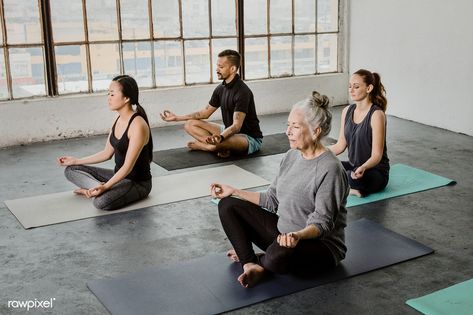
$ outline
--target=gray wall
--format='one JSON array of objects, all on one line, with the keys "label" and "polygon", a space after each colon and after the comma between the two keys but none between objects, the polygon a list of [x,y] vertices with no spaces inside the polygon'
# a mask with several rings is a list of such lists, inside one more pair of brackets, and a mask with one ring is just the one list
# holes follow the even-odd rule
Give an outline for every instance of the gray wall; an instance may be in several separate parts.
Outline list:
[{"label": "gray wall", "polygon": [[357,0],[349,2],[348,14],[349,18],[349,68],[350,74],[360,68],[366,68],[380,73],[388,94],[388,113],[400,117],[466,134],[473,135],[473,104],[471,93],[473,86],[471,75],[473,68],[473,18],[473,1],[469,0],[446,1],[442,0]]}]

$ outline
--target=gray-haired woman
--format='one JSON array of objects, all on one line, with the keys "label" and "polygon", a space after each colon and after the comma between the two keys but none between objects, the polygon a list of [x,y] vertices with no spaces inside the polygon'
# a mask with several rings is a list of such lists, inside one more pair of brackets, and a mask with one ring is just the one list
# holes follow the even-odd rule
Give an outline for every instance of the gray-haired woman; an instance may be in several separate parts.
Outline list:
[{"label": "gray-haired woman", "polygon": [[[286,133],[291,147],[281,161],[279,173],[266,192],[253,192],[240,190],[224,184],[214,183],[211,187],[211,192],[214,197],[221,198],[219,205],[219,214],[223,228],[233,247],[227,254],[231,260],[242,263],[243,273],[236,279],[245,287],[254,286],[267,272],[282,273],[297,271],[318,272],[335,266],[345,257],[346,249],[344,242],[344,229],[346,225],[346,201],[349,191],[348,179],[343,167],[337,158],[322,144],[321,139],[330,132],[331,115],[328,109],[328,98],[314,91],[312,97],[294,105],[289,115]],[[253,249],[252,243],[263,250],[264,254],[256,255]]]}]

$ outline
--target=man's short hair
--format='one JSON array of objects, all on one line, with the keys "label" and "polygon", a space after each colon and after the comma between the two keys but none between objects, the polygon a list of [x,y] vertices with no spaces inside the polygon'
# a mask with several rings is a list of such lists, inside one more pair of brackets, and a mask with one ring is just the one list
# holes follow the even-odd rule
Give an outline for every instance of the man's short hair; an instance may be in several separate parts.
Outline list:
[{"label": "man's short hair", "polygon": [[226,57],[231,64],[237,67],[237,70],[240,66],[241,61],[241,57],[240,55],[237,51],[228,49],[226,50],[224,50],[218,54],[218,57]]}]

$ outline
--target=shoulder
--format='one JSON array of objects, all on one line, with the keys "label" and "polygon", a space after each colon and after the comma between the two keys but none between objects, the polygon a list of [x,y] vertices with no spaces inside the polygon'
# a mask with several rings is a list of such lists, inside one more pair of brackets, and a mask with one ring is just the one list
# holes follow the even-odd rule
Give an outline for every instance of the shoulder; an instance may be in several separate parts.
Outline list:
[{"label": "shoulder", "polygon": [[221,84],[218,84],[215,88],[213,92],[214,94],[219,93],[217,94],[221,93],[222,89],[224,88],[223,84],[219,83]]},{"label": "shoulder", "polygon": [[281,166],[289,164],[293,164],[293,162],[297,159],[299,151],[294,149],[289,149],[284,155],[281,161]]},{"label": "shoulder", "polygon": [[371,122],[374,123],[384,123],[386,116],[383,110],[377,106],[376,106],[373,111],[372,115],[371,116]]},{"label": "shoulder", "polygon": [[343,108],[342,113],[342,117],[345,117],[346,116],[348,111],[352,108],[353,105],[354,107],[354,104],[350,104],[352,105],[348,105]]},{"label": "shoulder", "polygon": [[129,133],[135,134],[133,133],[143,134],[148,132],[149,131],[149,127],[145,120],[142,116],[138,115],[133,119],[133,120],[130,125],[129,129]]},{"label": "shoulder", "polygon": [[238,94],[252,94],[252,92],[251,90],[245,82],[241,79],[239,79],[236,83],[235,89],[236,88]]},{"label": "shoulder", "polygon": [[318,173],[319,174],[323,176],[329,175],[333,176],[337,176],[341,173],[344,173],[344,170],[338,158],[329,150],[319,157],[318,165],[317,169],[319,170]]}]

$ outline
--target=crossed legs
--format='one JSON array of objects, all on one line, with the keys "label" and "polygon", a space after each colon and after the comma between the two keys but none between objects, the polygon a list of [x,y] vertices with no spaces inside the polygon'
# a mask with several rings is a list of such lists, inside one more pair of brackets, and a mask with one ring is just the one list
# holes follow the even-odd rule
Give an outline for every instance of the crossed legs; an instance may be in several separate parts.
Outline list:
[{"label": "crossed legs", "polygon": [[[242,266],[243,272],[237,279],[243,287],[251,287],[260,281],[267,271],[277,273],[286,273],[290,271],[298,271],[308,274],[313,274],[334,266],[335,262],[332,253],[324,243],[317,239],[300,241],[296,248],[288,248],[280,246],[277,242],[277,237],[280,233],[277,227],[278,216],[265,210],[260,207],[249,202],[236,198],[229,197],[219,200],[219,215],[224,230],[234,249],[228,251],[227,255],[232,261],[239,262]],[[260,254],[254,254],[253,243],[266,253]]]},{"label": "crossed legs", "polygon": [[248,142],[247,137],[241,134],[237,134],[227,138],[221,143],[216,145],[210,144],[206,142],[207,137],[221,133],[221,126],[215,123],[199,120],[187,120],[184,126],[186,132],[196,140],[187,143],[187,147],[192,150],[199,150],[213,152],[217,152],[218,155],[222,157],[226,157],[230,155],[230,151],[243,152],[247,152],[248,148]]}]

